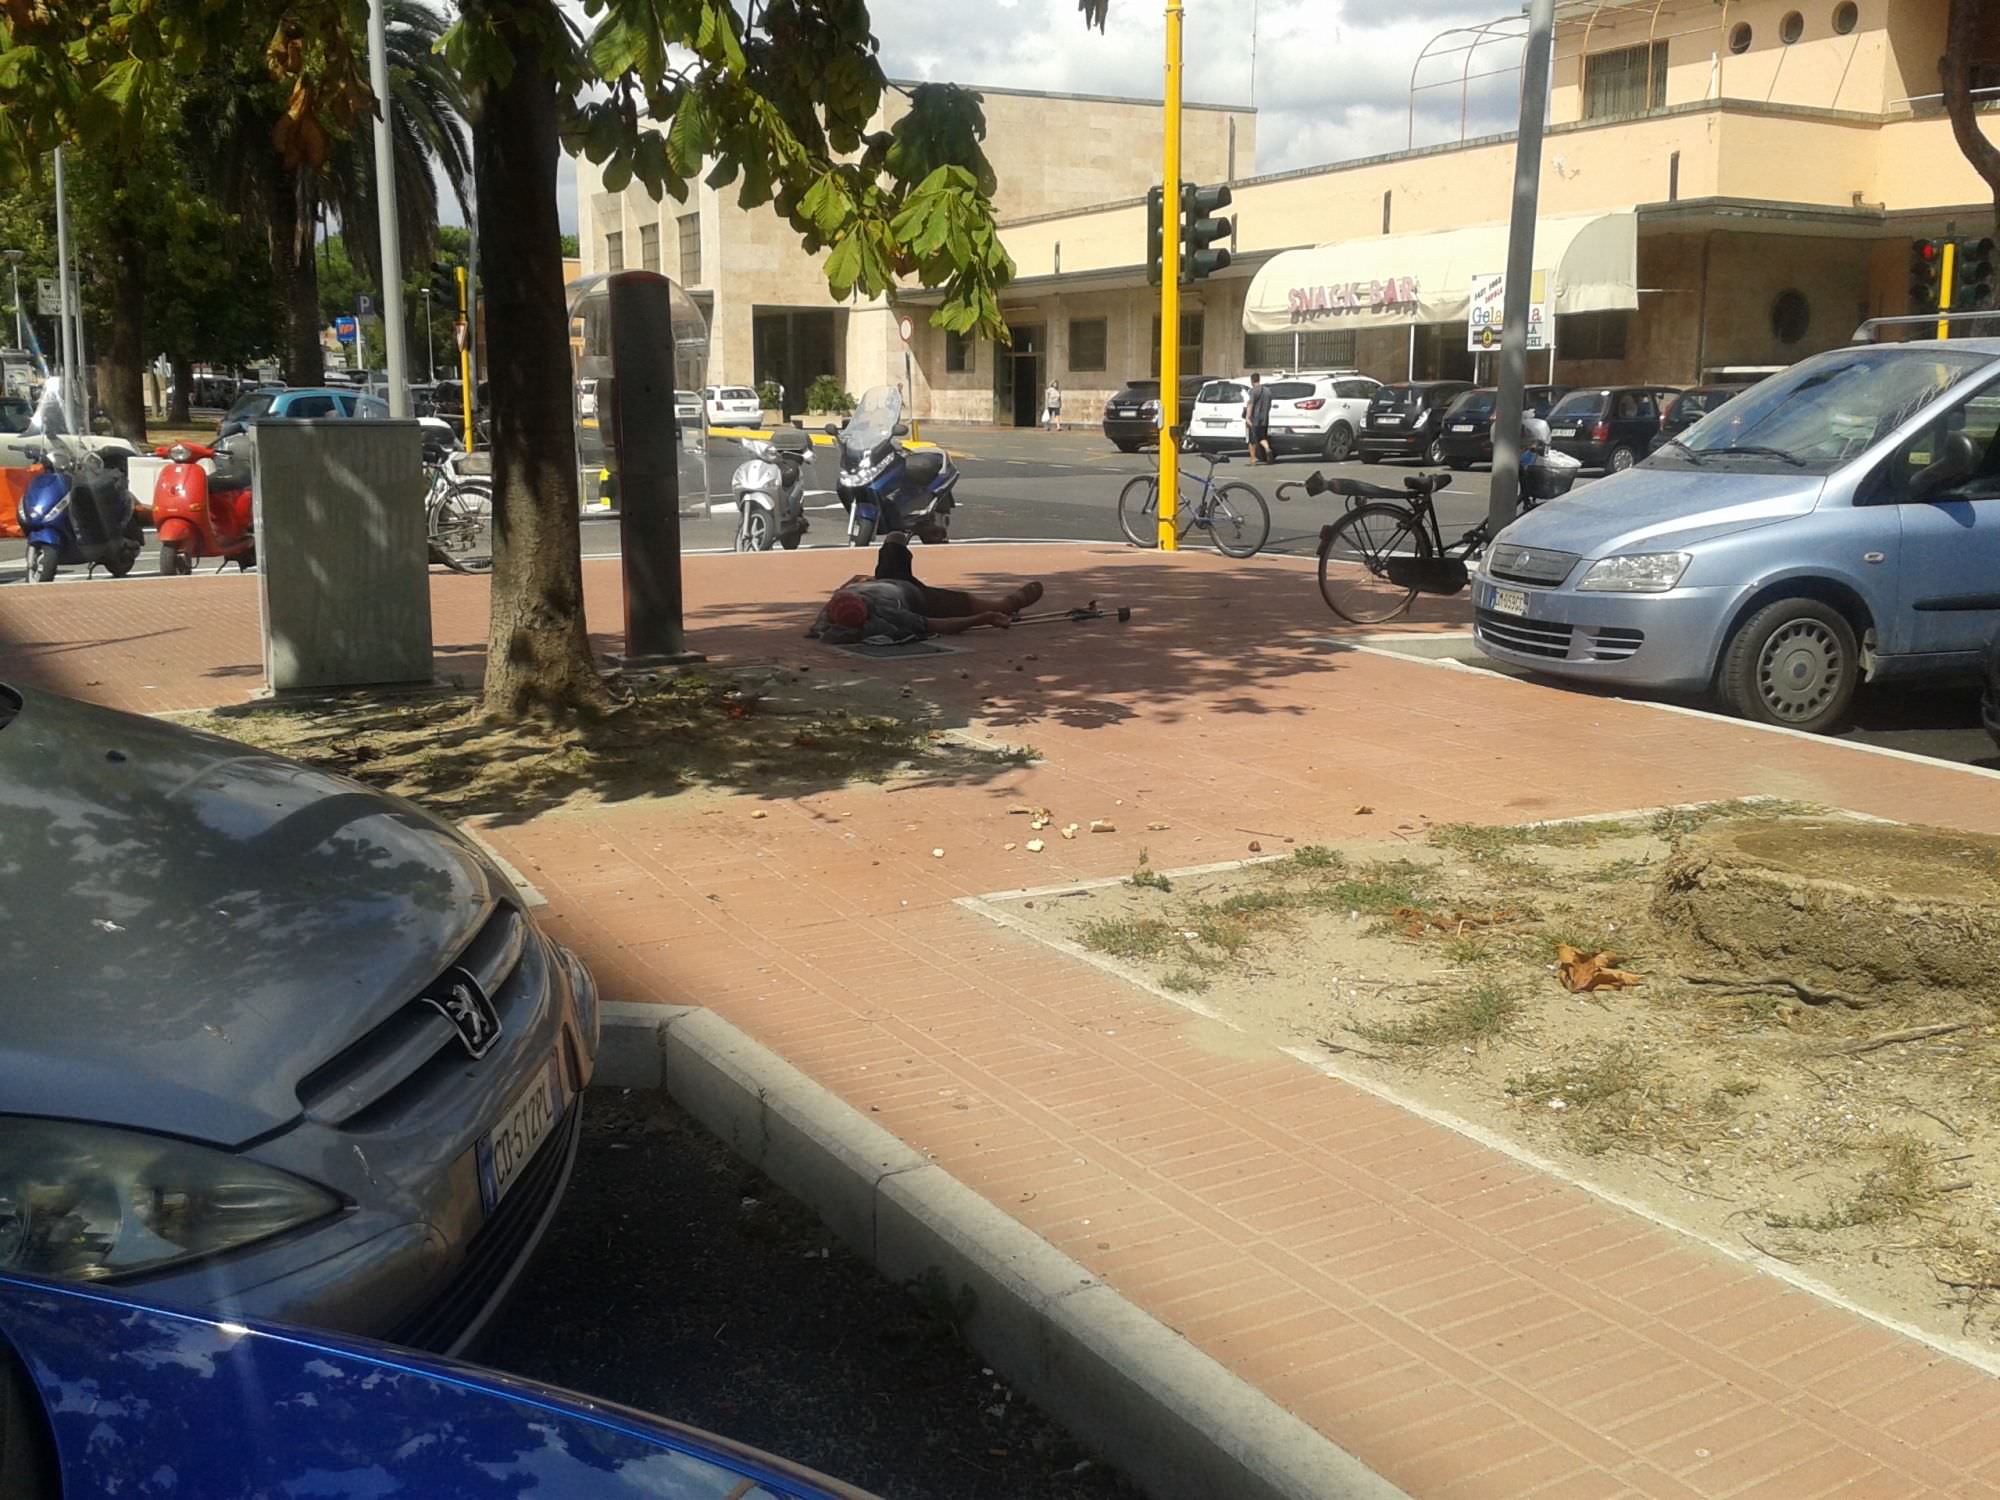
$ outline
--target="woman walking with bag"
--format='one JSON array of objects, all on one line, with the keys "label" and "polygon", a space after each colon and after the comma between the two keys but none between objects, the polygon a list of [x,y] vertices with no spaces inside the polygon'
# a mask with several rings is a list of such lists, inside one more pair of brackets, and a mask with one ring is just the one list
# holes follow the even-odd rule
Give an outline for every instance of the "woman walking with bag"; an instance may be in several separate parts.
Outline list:
[{"label": "woman walking with bag", "polygon": [[1062,395],[1059,384],[1052,379],[1045,394],[1045,427],[1052,432],[1059,432]]}]

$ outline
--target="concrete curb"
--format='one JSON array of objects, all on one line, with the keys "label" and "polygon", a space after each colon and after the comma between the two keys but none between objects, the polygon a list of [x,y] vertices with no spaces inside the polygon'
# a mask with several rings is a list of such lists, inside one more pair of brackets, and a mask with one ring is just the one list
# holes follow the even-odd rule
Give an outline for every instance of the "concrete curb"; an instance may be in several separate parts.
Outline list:
[{"label": "concrete curb", "polygon": [[731,1148],[819,1212],[831,1229],[893,1281],[908,1282],[942,1274],[947,1294],[969,1308],[964,1334],[993,1367],[1159,1500],[1406,1500],[1403,1492],[1101,1282],[1075,1262],[769,1050],[707,1010],[608,1002],[594,1086],[662,1088]]}]

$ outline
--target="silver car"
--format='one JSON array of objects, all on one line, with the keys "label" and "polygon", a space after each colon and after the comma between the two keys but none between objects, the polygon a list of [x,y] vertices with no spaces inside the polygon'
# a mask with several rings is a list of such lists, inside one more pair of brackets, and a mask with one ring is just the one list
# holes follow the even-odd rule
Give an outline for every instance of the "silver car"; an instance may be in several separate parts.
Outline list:
[{"label": "silver car", "polygon": [[0,688],[0,1256],[0,1270],[116,1284],[218,1315],[291,1320],[453,1353],[469,1343],[512,1283],[554,1214],[570,1170],[598,1036],[598,994],[581,962],[539,932],[507,878],[457,831],[410,804],[229,741],[35,691]]},{"label": "silver car", "polygon": [[1820,733],[1839,725],[1860,682],[1933,677],[1974,671],[2000,620],[2000,339],[1862,345],[1815,356],[1737,397],[1632,468],[1521,517],[1499,535],[1474,574],[1475,640],[1486,655],[1555,676],[1651,690],[1712,692],[1742,717]]}]

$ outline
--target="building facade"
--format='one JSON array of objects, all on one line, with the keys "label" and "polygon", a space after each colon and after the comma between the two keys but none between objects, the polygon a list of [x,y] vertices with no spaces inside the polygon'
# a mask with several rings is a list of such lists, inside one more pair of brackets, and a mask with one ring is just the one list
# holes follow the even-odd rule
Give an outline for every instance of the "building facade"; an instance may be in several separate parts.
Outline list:
[{"label": "building facade", "polygon": [[[1947,0],[1561,0],[1543,170],[1537,266],[1553,279],[1554,350],[1530,363],[1562,383],[1690,382],[1720,373],[1765,370],[1847,341],[1862,318],[1906,312],[1908,248],[1913,237],[1993,231],[1993,196],[1959,151],[1938,97]],[[772,212],[742,213],[707,194],[685,208],[580,189],[585,257],[598,270],[656,220],[664,242],[699,245],[657,266],[715,297],[712,369],[731,380],[833,372],[852,389],[906,379],[898,315],[915,323],[907,373],[920,416],[1031,424],[1044,385],[1060,382],[1070,416],[1088,419],[1122,382],[1157,373],[1157,295],[1144,276],[1145,191],[1158,176],[1159,106],[988,91],[989,151],[1002,183],[996,205],[1018,278],[1003,299],[1012,344],[949,336],[926,321],[938,297],[913,288],[886,302],[831,305],[819,267]],[[1511,135],[1491,136],[1288,173],[1254,176],[1255,116],[1245,108],[1189,110],[1190,180],[1234,183],[1235,265],[1184,292],[1182,369],[1221,374],[1257,369],[1354,367],[1383,378],[1483,375],[1467,339],[1463,298],[1509,214],[1515,151]],[[1587,281],[1554,258],[1584,220],[1602,223],[1597,238],[1625,246],[1619,266],[1593,255]],[[1988,20],[1979,53],[2000,65],[2000,13]],[[1343,292],[1313,299],[1330,274]]]}]

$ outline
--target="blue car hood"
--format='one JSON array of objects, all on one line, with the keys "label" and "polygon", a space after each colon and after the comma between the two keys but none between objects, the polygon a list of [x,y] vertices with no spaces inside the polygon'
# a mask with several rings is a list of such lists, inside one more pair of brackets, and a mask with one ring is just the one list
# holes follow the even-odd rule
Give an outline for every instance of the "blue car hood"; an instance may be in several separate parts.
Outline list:
[{"label": "blue car hood", "polygon": [[380,1345],[269,1325],[244,1326],[166,1310],[110,1293],[0,1277],[0,1333],[25,1367],[53,1435],[65,1496],[293,1497],[297,1500],[513,1500],[530,1495],[575,1500],[685,1500],[730,1492],[718,1469],[788,1500],[871,1500],[865,1493],[725,1439],[526,1381]]},{"label": "blue car hood", "polygon": [[1647,465],[1613,475],[1521,516],[1500,535],[1506,543],[1573,553],[1591,560],[1618,553],[1680,550],[1701,541],[1806,515],[1815,508],[1825,484],[1824,476],[1658,467]]}]

